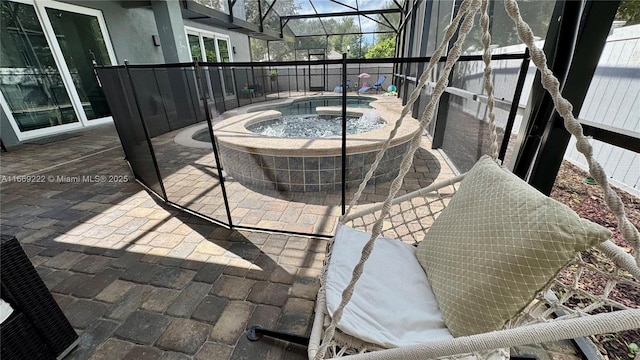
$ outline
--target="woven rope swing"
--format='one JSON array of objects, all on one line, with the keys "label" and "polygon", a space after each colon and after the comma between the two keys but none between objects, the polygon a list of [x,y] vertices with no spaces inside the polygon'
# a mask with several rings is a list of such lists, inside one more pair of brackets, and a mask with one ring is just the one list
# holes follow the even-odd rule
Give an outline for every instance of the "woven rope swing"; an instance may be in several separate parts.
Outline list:
[{"label": "woven rope swing", "polygon": [[[498,329],[435,341],[427,338],[417,344],[406,346],[386,346],[368,341],[342,331],[341,324],[345,310],[358,290],[357,284],[367,270],[366,264],[374,249],[374,243],[382,236],[414,245],[420,242],[455,195],[467,174],[463,174],[405,195],[396,197],[411,166],[416,150],[420,147],[423,133],[433,117],[438,103],[448,84],[449,75],[461,54],[462,45],[473,26],[475,15],[480,12],[483,50],[484,76],[491,141],[490,156],[496,162],[498,157],[497,135],[494,120],[494,100],[492,82],[488,5],[488,0],[464,0],[448,28],[443,39],[402,110],[399,118],[340,221],[338,228],[346,226],[366,232],[368,240],[363,246],[350,278],[341,290],[341,302],[332,312],[327,309],[327,290],[333,285],[327,282],[337,238],[330,239],[323,269],[308,352],[309,359],[319,360],[327,358],[347,357],[355,359],[420,359],[443,358],[491,358],[509,356],[504,349],[515,346],[582,337],[640,328],[640,310],[637,300],[625,301],[625,293],[640,294],[640,235],[626,216],[621,199],[611,188],[602,166],[594,159],[592,148],[573,112],[572,105],[561,95],[558,80],[547,66],[545,54],[534,43],[534,37],[529,25],[522,19],[516,0],[504,0],[506,11],[514,22],[519,36],[529,49],[533,63],[540,72],[543,86],[551,96],[566,128],[577,140],[576,147],[587,159],[590,174],[604,191],[606,203],[618,220],[618,227],[623,237],[634,249],[634,257],[608,239],[585,252],[576,251],[562,269],[537,292],[527,306]],[[392,182],[388,196],[384,202],[352,214],[352,210],[378,166],[402,122],[409,112],[456,31],[458,36],[447,57],[428,104],[420,118],[420,125],[411,138],[409,149],[403,158],[398,176]],[[597,293],[590,293],[580,286],[581,280],[599,278],[602,286]],[[590,261],[594,257],[603,261]]]}]

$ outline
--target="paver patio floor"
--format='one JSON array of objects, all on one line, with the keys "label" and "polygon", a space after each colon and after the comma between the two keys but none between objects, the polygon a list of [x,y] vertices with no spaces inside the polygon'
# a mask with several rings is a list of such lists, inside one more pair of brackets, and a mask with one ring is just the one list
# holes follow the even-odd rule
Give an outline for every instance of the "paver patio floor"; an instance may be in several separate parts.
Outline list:
[{"label": "paver patio floor", "polygon": [[[278,229],[301,233],[331,235],[341,211],[341,191],[294,192],[248,188],[231,177],[225,177],[224,183],[229,200],[229,206],[232,222],[237,225],[270,229]],[[219,179],[217,166],[211,148],[199,148],[182,145],[175,142],[173,138],[185,129],[179,129],[153,138],[152,142],[167,196],[170,201],[212,218],[229,223],[222,196],[222,189]],[[401,193],[413,191],[426,186],[437,180],[445,180],[454,174],[438,151],[429,151],[432,144],[425,138],[421,147],[414,158],[414,166],[406,176]],[[376,185],[368,185],[355,211],[385,199],[388,193],[390,182]],[[398,116],[393,113],[400,105],[400,98],[378,96],[379,112],[387,112],[389,119]],[[351,188],[347,190],[347,201],[351,200],[356,189]],[[238,109],[233,112],[243,111]]]},{"label": "paver patio floor", "polygon": [[[134,182],[113,126],[102,126],[80,132],[80,136],[44,145],[26,145],[1,155],[0,232],[16,236],[60,306],[80,336],[80,342],[67,359],[306,359],[306,348],[278,341],[249,342],[243,333],[247,324],[254,324],[302,335],[309,333],[318,280],[327,240],[265,233],[228,230],[163,204]],[[257,194],[237,188],[247,193],[234,209],[243,209],[243,201],[250,203],[264,202],[259,208],[248,210],[246,217],[256,210],[265,216],[275,204],[296,204],[301,214],[314,213],[305,205],[282,197],[275,201],[267,194]],[[544,360],[552,357],[575,358],[575,351],[567,345],[560,344],[542,348],[524,348],[522,352],[538,352]],[[42,182],[24,182],[10,175],[44,174]],[[114,182],[82,182],[83,176],[111,175]],[[368,201],[380,201],[376,191],[367,193]],[[411,186],[420,186],[420,180],[414,180]],[[336,204],[332,198],[321,204]]]}]

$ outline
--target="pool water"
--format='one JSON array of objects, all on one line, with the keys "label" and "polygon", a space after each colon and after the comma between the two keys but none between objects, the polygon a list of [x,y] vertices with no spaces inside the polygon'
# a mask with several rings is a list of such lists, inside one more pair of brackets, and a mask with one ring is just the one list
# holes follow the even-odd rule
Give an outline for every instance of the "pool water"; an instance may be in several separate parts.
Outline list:
[{"label": "pool water", "polygon": [[[342,98],[338,96],[323,96],[317,98],[293,101],[295,102],[285,106],[274,108],[274,110],[280,111],[284,115],[295,115],[316,114],[316,107],[329,106],[342,106]],[[375,98],[362,96],[347,96],[347,107],[352,108],[373,108],[368,104],[376,99]],[[265,110],[263,108],[254,110],[257,111]]]},{"label": "pool water", "polygon": [[[342,136],[342,117],[328,116],[320,116],[313,114],[306,115],[295,115],[283,116],[277,119],[264,121],[247,126],[248,130],[261,135],[272,137],[295,138],[325,138]],[[367,112],[361,117],[347,117],[347,135],[358,134],[380,128],[386,124],[381,120],[377,114],[372,112]]]}]

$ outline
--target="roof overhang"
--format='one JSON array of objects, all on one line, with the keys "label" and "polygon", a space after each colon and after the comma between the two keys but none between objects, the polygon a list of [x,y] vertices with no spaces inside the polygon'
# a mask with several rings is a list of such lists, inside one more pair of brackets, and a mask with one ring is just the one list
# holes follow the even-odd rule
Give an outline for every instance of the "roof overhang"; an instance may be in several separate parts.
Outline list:
[{"label": "roof overhang", "polygon": [[[180,0],[182,18],[194,21],[203,24],[229,30],[247,35],[264,41],[282,40],[279,33],[265,29],[260,33],[258,25],[238,18],[233,17],[221,11],[213,9],[197,3],[192,0]],[[131,9],[132,8],[151,8],[151,0],[121,0],[120,3],[123,8]]]},{"label": "roof overhang", "polygon": [[279,33],[265,29],[261,33],[258,25],[238,18],[233,17],[221,11],[213,9],[197,3],[192,0],[181,0],[182,15],[183,19],[188,19],[203,24],[225,29],[236,32],[245,34],[254,38],[267,41],[278,40],[282,40]]}]

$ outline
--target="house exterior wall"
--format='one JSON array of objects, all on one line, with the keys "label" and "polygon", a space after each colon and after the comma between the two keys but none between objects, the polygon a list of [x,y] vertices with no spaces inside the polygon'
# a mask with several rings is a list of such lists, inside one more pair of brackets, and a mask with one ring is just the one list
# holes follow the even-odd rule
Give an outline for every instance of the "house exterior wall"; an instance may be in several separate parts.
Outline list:
[{"label": "house exterior wall", "polygon": [[[152,35],[159,35],[153,10],[149,8],[124,8],[118,0],[61,0],[58,2],[71,4],[101,11],[103,15],[118,65],[123,64],[126,59],[132,64],[158,64],[165,63],[162,46],[155,46],[152,39]],[[183,25],[211,32],[228,35],[230,39],[230,51],[236,50],[232,55],[233,62],[251,62],[249,40],[247,35],[202,24],[194,21],[185,20]],[[4,110],[0,106],[0,135],[4,144],[9,148],[20,144]],[[186,54],[183,58],[190,58],[190,54]],[[187,33],[181,32],[184,37]]]},{"label": "house exterior wall", "polygon": [[[133,64],[145,64],[164,63],[162,48],[154,45],[152,41],[152,35],[158,34],[153,12],[150,8],[139,8],[127,9],[122,7],[118,1],[94,0],[64,0],[64,2],[95,9],[102,11],[119,65],[126,59]],[[206,25],[185,19],[183,25],[222,34],[229,35],[232,47],[236,48],[236,54],[232,54],[234,61],[250,61],[250,52],[248,35]]]},{"label": "house exterior wall", "polygon": [[64,2],[95,9],[102,11],[119,65],[123,63],[125,59],[134,64],[164,63],[163,57],[162,48],[153,45],[151,36],[158,34],[153,12],[150,8],[143,8],[125,9],[116,1],[109,1],[65,0]]}]

